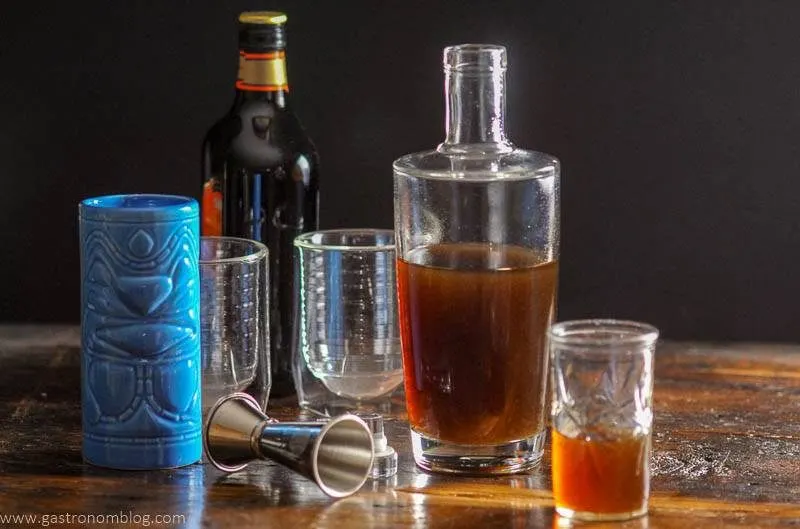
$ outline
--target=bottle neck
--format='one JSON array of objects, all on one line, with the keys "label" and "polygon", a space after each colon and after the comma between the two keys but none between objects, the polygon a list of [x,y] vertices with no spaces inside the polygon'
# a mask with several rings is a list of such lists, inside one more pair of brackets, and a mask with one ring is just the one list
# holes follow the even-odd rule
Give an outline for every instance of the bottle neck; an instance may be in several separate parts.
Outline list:
[{"label": "bottle neck", "polygon": [[471,151],[479,144],[481,150],[506,151],[512,148],[505,134],[505,50],[497,51],[499,47],[486,48],[474,46],[447,48],[445,55],[446,140],[438,147],[441,152],[458,152],[464,150],[463,146],[471,145]]},{"label": "bottle neck", "polygon": [[285,49],[266,52],[248,52],[240,50],[239,55],[239,66],[236,84],[237,100],[242,100],[256,99],[273,101],[280,106],[284,106],[288,95],[289,89],[286,67]]}]

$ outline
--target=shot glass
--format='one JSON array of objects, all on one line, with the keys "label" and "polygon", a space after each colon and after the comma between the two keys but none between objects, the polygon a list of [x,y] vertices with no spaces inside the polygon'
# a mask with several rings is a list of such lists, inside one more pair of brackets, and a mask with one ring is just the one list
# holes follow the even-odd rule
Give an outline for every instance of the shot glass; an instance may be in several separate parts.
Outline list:
[{"label": "shot glass", "polygon": [[595,319],[563,322],[552,326],[548,332],[552,369],[552,481],[556,512],[564,518],[589,521],[627,520],[647,514],[650,482],[649,467],[653,416],[652,399],[654,351],[659,333],[652,325],[631,321]]},{"label": "shot glass", "polygon": [[306,233],[296,238],[294,243],[299,253],[300,279],[300,328],[299,345],[295,352],[293,371],[300,407],[319,415],[330,416],[350,411],[369,411],[384,413],[393,410],[393,396],[403,380],[402,360],[397,319],[394,236],[392,230],[358,229],[341,229]]},{"label": "shot glass", "polygon": [[269,360],[268,311],[268,249],[261,243],[247,239],[214,236],[200,238],[200,286],[202,393],[204,414],[220,397],[247,390],[265,411],[268,400],[271,380]]}]

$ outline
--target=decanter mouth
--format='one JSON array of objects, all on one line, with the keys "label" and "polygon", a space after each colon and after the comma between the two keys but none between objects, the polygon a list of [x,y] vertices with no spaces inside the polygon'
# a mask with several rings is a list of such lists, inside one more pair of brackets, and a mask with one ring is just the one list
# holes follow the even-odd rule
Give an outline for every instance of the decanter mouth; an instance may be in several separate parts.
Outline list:
[{"label": "decanter mouth", "polygon": [[443,65],[446,73],[489,74],[503,72],[507,69],[507,55],[505,46],[491,44],[462,44],[445,47],[443,54]]}]

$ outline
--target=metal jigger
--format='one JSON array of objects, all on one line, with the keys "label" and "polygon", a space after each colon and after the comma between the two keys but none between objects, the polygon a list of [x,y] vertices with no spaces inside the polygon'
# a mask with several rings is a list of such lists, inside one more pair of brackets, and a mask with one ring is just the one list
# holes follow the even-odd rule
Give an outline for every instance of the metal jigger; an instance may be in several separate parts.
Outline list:
[{"label": "metal jigger", "polygon": [[372,467],[374,450],[372,434],[366,424],[356,416],[347,414],[335,417],[326,422],[277,422],[268,418],[261,410],[255,399],[245,393],[234,393],[218,400],[208,413],[204,433],[204,444],[207,457],[210,463],[220,470],[231,472],[241,470],[253,459],[268,459],[279,463],[314,481],[327,494],[334,497],[346,497],[359,490],[369,476]]}]

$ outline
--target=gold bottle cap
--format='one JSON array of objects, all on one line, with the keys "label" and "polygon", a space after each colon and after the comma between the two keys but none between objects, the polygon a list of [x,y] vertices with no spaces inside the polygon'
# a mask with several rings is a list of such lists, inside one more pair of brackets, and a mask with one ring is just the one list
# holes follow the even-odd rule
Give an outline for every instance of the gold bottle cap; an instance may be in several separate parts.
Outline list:
[{"label": "gold bottle cap", "polygon": [[287,23],[287,15],[281,12],[271,11],[248,11],[240,14],[239,19],[240,23],[250,24],[271,25],[279,25]]}]

